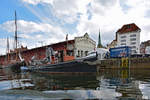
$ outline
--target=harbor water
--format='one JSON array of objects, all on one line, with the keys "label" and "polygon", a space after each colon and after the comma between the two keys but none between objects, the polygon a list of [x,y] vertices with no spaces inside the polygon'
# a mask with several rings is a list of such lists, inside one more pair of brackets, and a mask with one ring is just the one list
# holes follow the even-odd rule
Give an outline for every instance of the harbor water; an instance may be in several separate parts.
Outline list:
[{"label": "harbor water", "polygon": [[1,69],[0,72],[0,100],[53,100],[70,99],[79,100],[88,99],[109,100],[141,100],[150,99],[150,70],[130,70],[126,69],[120,70],[119,69],[115,70],[101,70],[97,73],[86,74],[48,74],[32,73],[26,72],[16,73],[6,70],[6,71]]}]

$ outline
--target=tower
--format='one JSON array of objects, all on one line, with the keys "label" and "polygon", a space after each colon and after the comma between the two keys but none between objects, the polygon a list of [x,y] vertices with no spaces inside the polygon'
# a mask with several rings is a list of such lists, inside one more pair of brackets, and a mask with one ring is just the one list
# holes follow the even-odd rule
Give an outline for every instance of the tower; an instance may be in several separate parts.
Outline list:
[{"label": "tower", "polygon": [[101,41],[100,30],[99,31],[98,43],[97,48],[103,48],[102,43],[101,45]]}]

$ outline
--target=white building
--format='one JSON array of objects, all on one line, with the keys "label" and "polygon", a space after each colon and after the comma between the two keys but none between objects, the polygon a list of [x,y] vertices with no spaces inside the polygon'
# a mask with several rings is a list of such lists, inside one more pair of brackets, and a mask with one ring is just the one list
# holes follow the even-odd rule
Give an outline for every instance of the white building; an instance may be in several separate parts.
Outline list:
[{"label": "white building", "polygon": [[139,54],[140,52],[140,34],[141,30],[136,24],[132,23],[133,24],[128,24],[124,25],[116,32],[117,38],[117,45],[118,47],[123,46],[130,46],[131,48],[131,50],[132,54],[136,54],[135,53]]},{"label": "white building", "polygon": [[75,58],[87,56],[88,52],[94,50],[96,46],[96,42],[89,37],[88,33],[85,33],[84,36],[79,37],[75,37],[74,41],[75,40],[74,48],[75,46],[74,50]]}]

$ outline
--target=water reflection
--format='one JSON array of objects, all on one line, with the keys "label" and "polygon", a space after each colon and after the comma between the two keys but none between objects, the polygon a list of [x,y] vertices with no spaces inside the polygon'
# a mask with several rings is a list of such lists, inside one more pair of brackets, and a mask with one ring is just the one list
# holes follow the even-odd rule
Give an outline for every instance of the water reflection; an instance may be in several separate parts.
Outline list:
[{"label": "water reflection", "polygon": [[130,99],[135,100],[150,99],[150,71],[148,70],[102,70],[101,69],[99,73],[87,74],[50,74],[28,73],[13,73],[1,70],[0,71],[0,99],[5,98],[7,98],[2,100],[8,100],[6,99],[12,98],[16,100],[16,98],[21,98],[22,100],[29,99],[35,100],[40,99],[54,98],[61,99],[92,99],[113,100],[126,100]]},{"label": "water reflection", "polygon": [[[104,90],[108,89],[110,89],[108,88],[113,89],[117,92],[121,93],[121,96],[117,97],[119,100],[125,99],[126,100],[130,99],[135,100],[150,99],[150,91],[147,91],[146,88],[145,89],[141,88],[141,85],[143,85],[143,87],[147,87],[148,89],[150,85],[150,71],[148,70],[130,70],[132,71],[128,70],[103,70],[102,72],[101,70],[100,76],[99,74],[98,80],[101,80],[101,85],[100,83],[101,88],[104,88]],[[145,82],[144,83],[144,84],[141,83]],[[146,83],[148,84],[145,84]]]},{"label": "water reflection", "polygon": [[70,75],[66,74],[56,74],[54,75],[50,74],[52,75],[44,74],[37,74],[33,73],[32,75],[31,73],[31,79],[32,79],[36,89],[41,90],[67,90],[82,89],[91,89],[95,90],[98,85],[98,80],[96,80],[96,75],[94,74],[89,74],[91,75],[85,74],[80,75],[76,74],[75,75],[69,74]]}]

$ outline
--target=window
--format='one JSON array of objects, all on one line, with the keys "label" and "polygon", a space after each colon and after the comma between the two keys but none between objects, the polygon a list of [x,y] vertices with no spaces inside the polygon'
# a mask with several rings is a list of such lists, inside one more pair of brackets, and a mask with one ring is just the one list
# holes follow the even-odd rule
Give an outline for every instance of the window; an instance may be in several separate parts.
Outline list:
[{"label": "window", "polygon": [[130,41],[135,41],[137,39],[135,38],[131,38]]},{"label": "window", "polygon": [[88,51],[85,51],[85,56],[89,55],[88,54]]},{"label": "window", "polygon": [[137,47],[136,46],[132,46],[133,49]]},{"label": "window", "polygon": [[67,55],[69,56],[73,56],[74,52],[73,54],[73,50],[67,50]]},{"label": "window", "polygon": [[136,50],[132,50],[132,53],[137,53]]},{"label": "window", "polygon": [[136,37],[136,34],[132,34],[132,35],[129,36],[131,37]]},{"label": "window", "polygon": [[77,57],[80,57],[80,51],[78,49],[78,53]]},{"label": "window", "polygon": [[121,43],[121,45],[126,45],[126,43]]},{"label": "window", "polygon": [[83,57],[83,51],[81,51],[81,57]]},{"label": "window", "polygon": [[126,38],[126,36],[121,36],[121,38]]},{"label": "window", "polygon": [[121,42],[126,42],[126,40],[121,40]]},{"label": "window", "polygon": [[131,46],[132,45],[136,44],[136,42],[131,42]]},{"label": "window", "polygon": [[129,25],[127,25],[126,28],[128,29],[132,26]]}]

